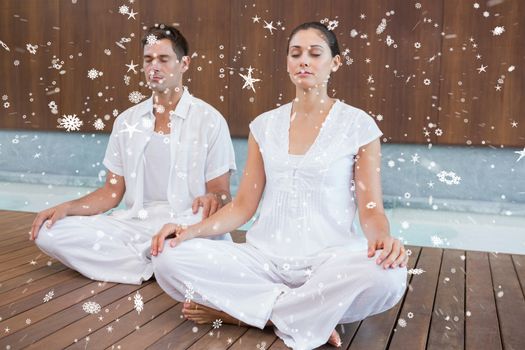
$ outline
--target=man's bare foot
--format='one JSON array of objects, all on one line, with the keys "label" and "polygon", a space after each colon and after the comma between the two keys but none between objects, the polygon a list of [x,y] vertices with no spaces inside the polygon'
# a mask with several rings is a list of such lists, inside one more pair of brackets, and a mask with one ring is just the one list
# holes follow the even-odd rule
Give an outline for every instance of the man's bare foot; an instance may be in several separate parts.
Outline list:
[{"label": "man's bare foot", "polygon": [[330,336],[329,339],[327,343],[336,347],[341,347],[342,343],[341,339],[337,331],[335,329]]},{"label": "man's bare foot", "polygon": [[219,319],[224,323],[242,326],[246,326],[246,324],[223,312],[200,304],[195,303],[191,301],[183,304],[182,312],[185,318],[199,324],[210,324]]}]

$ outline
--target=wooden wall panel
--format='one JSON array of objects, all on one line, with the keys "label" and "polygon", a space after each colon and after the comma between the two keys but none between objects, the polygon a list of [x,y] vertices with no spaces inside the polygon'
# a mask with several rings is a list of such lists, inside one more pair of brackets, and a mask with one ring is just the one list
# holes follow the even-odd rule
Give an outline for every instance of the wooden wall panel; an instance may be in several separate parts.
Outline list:
[{"label": "wooden wall panel", "polygon": [[[443,40],[442,77],[440,96],[441,111],[438,120],[444,132],[440,142],[448,144],[504,145],[522,147],[525,142],[525,100],[523,96],[525,89],[525,27],[523,20],[525,1],[491,1],[495,6],[487,7],[488,2],[479,2],[481,8],[475,9],[471,2],[444,0],[444,31],[447,33]],[[494,35],[492,30],[501,25],[505,31],[499,35]],[[511,65],[516,67],[514,71],[508,72]],[[512,126],[513,121],[518,123],[517,127]],[[484,11],[488,12],[488,18],[483,15]],[[495,88],[499,85],[500,92]]]},{"label": "wooden wall panel", "polygon": [[[149,89],[138,84],[144,81],[143,73],[129,74],[125,65],[133,60],[139,71],[142,62],[140,41],[144,28],[161,21],[177,25],[188,39],[193,57],[189,72],[185,76],[185,83],[193,94],[215,106],[227,118],[233,136],[248,136],[248,123],[263,112],[290,101],[296,92],[286,72],[286,47],[289,31],[302,22],[326,19],[339,21],[335,29],[342,51],[348,49],[352,64],[345,64],[333,77],[328,88],[335,96],[375,116],[387,142],[523,146],[525,139],[525,102],[521,96],[525,87],[524,57],[525,53],[525,27],[520,21],[525,9],[525,2],[517,0],[479,2],[479,9],[472,2],[422,0],[415,2],[396,0],[359,1],[355,0],[270,0],[266,1],[228,0],[129,1],[8,0],[0,2],[0,39],[10,46],[11,52],[0,47],[0,96],[7,95],[11,107],[6,109],[1,106],[0,128],[57,130],[57,118],[65,114],[77,114],[84,122],[80,132],[94,131],[93,121],[108,115],[103,132],[110,132],[113,119],[112,110],[122,111],[133,104],[127,99],[130,91],[138,91],[149,97]],[[255,91],[243,89],[244,82],[239,73],[246,74],[249,66],[254,69]],[[137,12],[135,20],[118,13],[122,4]],[[64,62],[62,75],[50,65],[53,56]],[[24,47],[28,42],[40,45],[36,55],[30,55]],[[92,68],[104,73],[93,81],[86,76]],[[48,104],[51,100],[57,102],[59,114],[52,114]],[[122,38],[131,38],[123,50],[116,43]],[[495,26],[503,26],[505,30],[501,35],[492,35]],[[376,31],[383,18],[387,23],[383,34]],[[273,35],[264,26],[265,21],[274,24]],[[396,42],[389,47],[385,42],[388,35]],[[481,64],[487,67],[487,72],[477,73]],[[124,84],[124,76],[130,76],[130,85]],[[18,67],[13,66],[14,59],[21,61]]]},{"label": "wooden wall panel", "polygon": [[[48,129],[53,118],[48,107],[48,100],[59,98],[54,89],[59,87],[59,71],[52,68],[51,61],[53,57],[59,55],[59,0],[39,1],[22,0],[20,1],[0,1],[0,40],[10,48],[8,52],[4,47],[0,47],[0,98],[0,126],[4,128]],[[27,50],[26,44],[37,45],[34,55]],[[3,105],[8,102],[8,109]],[[3,100],[4,94],[8,100]]]},{"label": "wooden wall panel", "polygon": [[[291,101],[295,96],[295,89],[286,71],[286,51],[288,36],[292,29],[303,22],[319,20],[330,16],[331,6],[329,1],[303,0],[275,1],[262,1],[256,2],[254,7],[250,1],[235,0],[231,2],[231,16],[232,22],[231,41],[232,71],[230,93],[230,129],[233,136],[246,136],[248,132],[248,124],[259,114]],[[240,74],[247,74],[246,69],[250,67],[254,68],[253,77],[262,81],[254,83],[255,91],[243,89],[244,81]],[[265,21],[275,27],[272,34],[269,29],[264,29]],[[252,19],[256,16],[260,18],[258,23]]]},{"label": "wooden wall panel", "polygon": [[[403,0],[389,1],[334,1],[332,7],[333,17],[339,19],[339,25],[335,30],[342,50],[350,49],[349,58],[354,61],[349,66],[344,59],[342,68],[334,75],[332,85],[336,92],[336,96],[376,117],[376,121],[384,133],[384,139],[390,142],[416,143],[435,142],[435,135],[425,137],[423,128],[428,127],[429,122],[436,124],[438,119],[437,106],[437,97],[439,93],[439,79],[440,61],[438,55],[441,44],[441,28],[425,21],[426,17],[433,18],[435,22],[440,22],[442,15],[441,4],[435,0],[420,1],[421,9]],[[387,25],[383,32],[376,32],[383,19]],[[394,42],[390,46],[386,43],[389,35]],[[424,80],[429,78],[430,84],[425,86]],[[350,35],[352,30],[358,33],[354,36]],[[417,42],[421,47],[416,48]]]},{"label": "wooden wall panel", "polygon": [[[176,1],[170,2],[155,0],[140,3],[141,20],[141,26],[148,27],[157,23],[167,23],[175,25],[187,39],[192,57],[189,70],[184,75],[184,85],[187,85],[191,93],[209,103],[219,110],[228,121],[229,117],[228,101],[229,97],[229,76],[226,71],[229,64],[228,60],[230,43],[230,10],[223,0],[195,1]],[[221,68],[224,70],[224,78],[219,77]]]},{"label": "wooden wall panel", "polygon": [[[60,111],[62,115],[76,114],[83,122],[82,131],[92,131],[96,130],[93,124],[100,117],[105,124],[103,131],[110,131],[114,120],[113,109],[121,112],[132,105],[128,99],[128,95],[133,91],[137,90],[149,96],[149,91],[145,88],[139,89],[139,83],[143,78],[143,73],[133,74],[125,65],[132,62],[140,65],[135,69],[139,71],[141,64],[140,36],[140,19],[137,15],[135,20],[118,12],[119,7],[124,2],[115,0],[106,1],[60,1],[60,57],[64,62],[65,74],[61,76]],[[87,77],[90,69],[100,71],[104,74],[94,79]],[[132,41],[120,43],[124,48],[115,43],[120,42],[122,38],[128,38]],[[128,3],[130,11],[137,12],[136,6]],[[125,75],[130,77],[130,84],[126,85],[124,81]],[[55,129],[56,123],[48,126]]]}]

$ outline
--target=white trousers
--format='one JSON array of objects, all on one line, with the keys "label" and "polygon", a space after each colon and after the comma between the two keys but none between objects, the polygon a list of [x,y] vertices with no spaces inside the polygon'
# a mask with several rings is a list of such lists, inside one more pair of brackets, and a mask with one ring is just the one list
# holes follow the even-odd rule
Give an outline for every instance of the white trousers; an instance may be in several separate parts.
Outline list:
[{"label": "white trousers", "polygon": [[224,312],[252,326],[264,328],[268,320],[272,320],[277,335],[292,349],[312,349],[326,343],[336,324],[358,321],[391,308],[400,300],[406,288],[407,268],[383,269],[377,265],[374,258],[368,258],[366,250],[352,251],[346,247],[327,250],[313,258],[290,261],[273,261],[266,255],[249,244],[237,244],[232,242],[191,239],[172,249],[167,244],[162,253],[152,260],[157,283],[171,296],[178,301],[190,300]]},{"label": "white trousers", "polygon": [[[151,263],[150,250],[152,236],[158,232],[163,225],[169,222],[184,224],[190,224],[200,220],[201,216],[200,212],[194,216],[189,216],[172,219],[164,208],[155,209],[149,208],[150,217],[146,220],[130,219],[122,219],[115,216],[102,215],[86,216],[70,216],[58,221],[49,229],[43,224],[35,242],[42,251],[90,279],[103,281],[132,284],[139,284],[153,276],[153,268]],[[231,240],[229,234],[218,238]]]}]

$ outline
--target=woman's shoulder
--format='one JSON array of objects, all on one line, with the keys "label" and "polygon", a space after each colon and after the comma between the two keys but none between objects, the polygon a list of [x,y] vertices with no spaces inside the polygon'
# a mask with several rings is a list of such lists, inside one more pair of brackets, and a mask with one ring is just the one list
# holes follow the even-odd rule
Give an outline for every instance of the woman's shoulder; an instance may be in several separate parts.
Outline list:
[{"label": "woman's shoulder", "polygon": [[251,123],[255,125],[265,125],[271,120],[286,120],[287,117],[288,119],[291,107],[291,102],[280,106],[274,109],[264,112],[256,117]]}]

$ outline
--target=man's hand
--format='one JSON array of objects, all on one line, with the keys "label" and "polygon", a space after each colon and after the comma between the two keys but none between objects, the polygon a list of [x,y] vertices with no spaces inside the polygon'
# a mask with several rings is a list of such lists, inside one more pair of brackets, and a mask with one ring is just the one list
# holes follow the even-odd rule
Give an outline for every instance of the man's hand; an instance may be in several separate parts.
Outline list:
[{"label": "man's hand", "polygon": [[203,211],[202,220],[212,215],[219,209],[222,207],[222,202],[218,196],[214,193],[208,193],[198,197],[194,200],[192,204],[192,210],[194,215],[199,211],[199,207],[203,207]]},{"label": "man's hand", "polygon": [[190,230],[186,227],[176,224],[170,223],[164,225],[158,233],[152,237],[151,248],[151,255],[156,256],[162,252],[164,245],[165,240],[172,238],[170,242],[170,246],[174,247],[184,241],[189,239],[194,238]]},{"label": "man's hand", "polygon": [[38,213],[34,220],[32,224],[30,235],[30,240],[35,240],[42,225],[46,221],[46,226],[48,229],[57,221],[63,218],[68,215],[69,204],[67,202],[45,210]]},{"label": "man's hand", "polygon": [[374,256],[377,249],[383,249],[376,261],[377,265],[382,264],[383,269],[389,268],[402,267],[406,267],[408,260],[408,256],[404,247],[400,240],[393,237],[389,235],[384,236],[368,240],[368,257],[370,258]]}]

